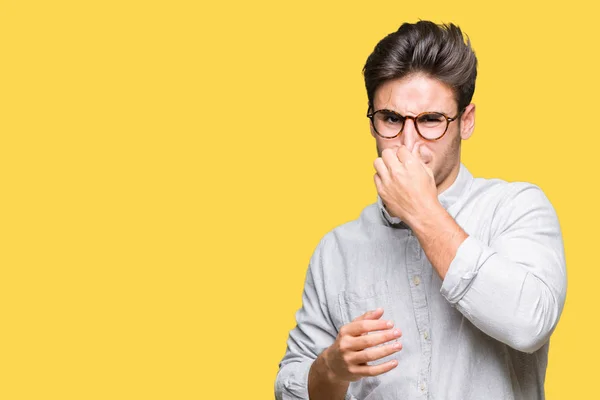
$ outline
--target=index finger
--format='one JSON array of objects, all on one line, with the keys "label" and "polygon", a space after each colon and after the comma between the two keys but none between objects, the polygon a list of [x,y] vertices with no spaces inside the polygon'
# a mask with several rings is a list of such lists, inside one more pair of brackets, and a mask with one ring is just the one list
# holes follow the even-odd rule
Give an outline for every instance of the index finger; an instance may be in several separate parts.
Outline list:
[{"label": "index finger", "polygon": [[[411,159],[415,158],[414,153],[411,153],[406,146],[400,146],[397,151],[396,155],[399,161],[404,165],[409,165],[413,160]],[[419,144],[415,144],[415,148],[417,145]],[[414,146],[413,149],[414,151]]]},{"label": "index finger", "polygon": [[381,158],[383,159],[386,166],[390,172],[395,170],[401,167],[401,161],[398,156],[400,149],[405,146],[400,145],[399,147],[395,147],[384,149],[382,152]]},{"label": "index finger", "polygon": [[356,337],[374,331],[379,331],[388,329],[392,328],[395,324],[391,321],[383,320],[361,320],[352,322],[348,324],[341,328],[340,333]]},{"label": "index finger", "polygon": [[367,319],[380,319],[383,314],[384,309],[380,307],[376,309],[368,311],[365,313],[352,320],[355,321]]}]

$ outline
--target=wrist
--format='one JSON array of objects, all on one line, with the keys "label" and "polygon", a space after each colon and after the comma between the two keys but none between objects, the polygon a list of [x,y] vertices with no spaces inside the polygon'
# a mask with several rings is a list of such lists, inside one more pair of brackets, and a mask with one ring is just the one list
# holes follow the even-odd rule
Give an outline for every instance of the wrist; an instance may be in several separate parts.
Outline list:
[{"label": "wrist", "polygon": [[410,219],[407,223],[416,234],[425,233],[433,227],[437,226],[443,219],[449,215],[437,198],[423,207],[417,215]]},{"label": "wrist", "polygon": [[329,348],[328,348],[322,352],[322,354],[316,359],[320,361],[317,369],[321,376],[325,377],[328,382],[332,384],[341,384],[345,382],[338,378],[330,366],[329,355]]},{"label": "wrist", "polygon": [[308,386],[309,398],[312,400],[332,400],[334,399],[343,400],[349,385],[349,382],[337,379],[329,366],[328,359],[328,354],[327,349],[318,356],[310,367],[308,379]]}]

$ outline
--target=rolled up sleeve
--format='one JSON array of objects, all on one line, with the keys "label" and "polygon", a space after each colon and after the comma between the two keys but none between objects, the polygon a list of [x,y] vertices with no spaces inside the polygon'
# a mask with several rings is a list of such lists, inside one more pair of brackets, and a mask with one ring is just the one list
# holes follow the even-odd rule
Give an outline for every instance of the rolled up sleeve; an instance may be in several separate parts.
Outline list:
[{"label": "rolled up sleeve", "polygon": [[449,267],[441,288],[442,295],[477,327],[485,333],[517,350],[530,353],[534,352],[546,343],[557,324],[565,302],[567,281],[563,241],[559,223],[555,210],[541,189],[535,185],[523,182],[514,183],[492,220],[493,235],[489,245],[471,235],[460,245]]}]

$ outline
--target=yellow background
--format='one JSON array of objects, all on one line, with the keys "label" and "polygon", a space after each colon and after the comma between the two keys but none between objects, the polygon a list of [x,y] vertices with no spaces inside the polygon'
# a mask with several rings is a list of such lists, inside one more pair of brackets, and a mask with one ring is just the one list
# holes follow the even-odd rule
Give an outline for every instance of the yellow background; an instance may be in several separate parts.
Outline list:
[{"label": "yellow background", "polygon": [[567,301],[562,319],[552,339],[546,389],[549,400],[584,398],[597,391],[597,313],[599,291],[597,185],[599,135],[598,113],[597,8],[584,2],[447,2],[327,2],[37,1],[1,1],[0,14],[0,399],[273,399],[273,383],[301,297],[305,271],[316,244],[327,231],[354,218],[376,198],[372,163],[376,153],[365,115],[367,101],[360,69],[377,42],[404,22],[420,19],[457,23],[470,36],[480,63],[476,91],[477,119],[475,135],[463,145],[463,161],[475,176],[529,181],[540,185],[555,206],[563,229],[569,278]]}]

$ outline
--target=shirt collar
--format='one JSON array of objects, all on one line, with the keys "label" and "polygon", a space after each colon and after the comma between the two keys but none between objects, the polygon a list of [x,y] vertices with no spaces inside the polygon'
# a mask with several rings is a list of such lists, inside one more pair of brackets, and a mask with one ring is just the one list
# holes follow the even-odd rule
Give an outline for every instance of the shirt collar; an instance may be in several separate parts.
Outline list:
[{"label": "shirt collar", "polygon": [[[465,193],[471,185],[473,177],[469,170],[461,162],[459,166],[459,171],[455,180],[448,188],[438,195],[438,199],[446,211]],[[400,218],[391,216],[385,207],[379,193],[377,196],[377,204],[383,219],[387,225],[397,228],[410,229]]]}]

